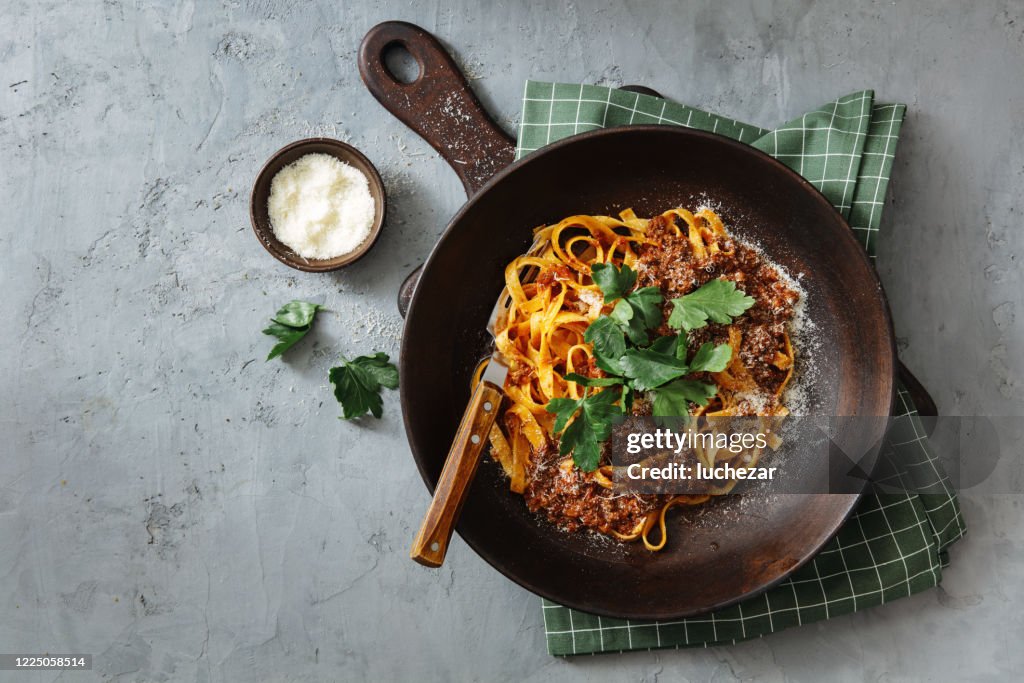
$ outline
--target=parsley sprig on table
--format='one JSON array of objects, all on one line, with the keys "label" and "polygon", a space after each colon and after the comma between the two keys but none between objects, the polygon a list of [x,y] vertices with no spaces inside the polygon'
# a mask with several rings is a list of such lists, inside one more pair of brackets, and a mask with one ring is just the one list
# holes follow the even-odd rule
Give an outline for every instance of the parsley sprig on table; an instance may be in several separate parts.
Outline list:
[{"label": "parsley sprig on table", "polygon": [[628,412],[635,392],[646,392],[650,397],[654,417],[680,416],[688,414],[690,403],[705,405],[718,391],[716,385],[684,377],[695,372],[719,372],[727,367],[732,355],[730,344],[703,343],[689,360],[686,333],[704,326],[709,322],[728,323],[751,307],[755,300],[738,289],[733,281],[714,279],[686,295],[672,300],[673,308],[668,325],[684,334],[663,336],[651,341],[650,335],[663,321],[662,296],[657,286],[632,290],[638,275],[627,265],[617,268],[611,264],[596,264],[592,267],[593,279],[604,295],[604,303],[612,306],[611,311],[593,321],[584,334],[584,340],[592,345],[596,364],[610,376],[603,378],[591,378],[571,373],[564,378],[586,388],[581,399],[559,398],[550,400],[545,409],[556,415],[553,432],[561,435],[559,449],[562,456],[572,453],[575,463],[581,470],[589,472],[596,469],[600,461],[601,445],[610,435],[614,418]]},{"label": "parsley sprig on table", "polygon": [[344,419],[353,419],[369,412],[378,419],[382,417],[383,405],[380,393],[382,387],[393,389],[397,388],[399,380],[398,370],[389,360],[389,356],[381,351],[369,356],[359,356],[350,361],[341,356],[342,365],[329,369],[329,380],[334,386],[335,397],[342,406]]},{"label": "parsley sprig on table", "polygon": [[270,326],[263,330],[264,334],[276,337],[278,341],[272,348],[266,359],[268,361],[279,356],[289,349],[306,335],[311,328],[317,312],[323,306],[316,304],[297,300],[293,300],[279,309],[271,321]]},{"label": "parsley sprig on table", "polygon": [[[370,413],[377,418],[382,417],[383,407],[381,388],[396,389],[399,381],[397,367],[389,361],[389,356],[381,351],[372,355],[355,357],[351,362],[342,355],[340,366],[329,369],[329,380],[334,386],[335,397],[342,406],[344,419],[352,419]],[[284,353],[305,336],[311,328],[318,310],[324,308],[319,304],[294,300],[279,309],[263,333],[279,339],[267,356],[268,361]]]}]

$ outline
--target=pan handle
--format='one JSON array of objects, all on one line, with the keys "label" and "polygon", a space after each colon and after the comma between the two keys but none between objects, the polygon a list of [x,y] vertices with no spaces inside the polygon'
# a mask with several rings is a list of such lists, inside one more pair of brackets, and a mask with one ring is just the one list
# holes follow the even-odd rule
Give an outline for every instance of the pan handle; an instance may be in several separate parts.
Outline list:
[{"label": "pan handle", "polygon": [[626,85],[619,88],[619,89],[624,91],[647,95],[664,99],[664,96],[659,92],[646,86],[640,85]]},{"label": "pan handle", "polygon": [[937,406],[934,400],[922,383],[916,378],[902,361],[898,361],[898,377],[908,392],[921,420],[927,435],[931,436],[934,431],[938,414]]},{"label": "pan handle", "polygon": [[487,381],[480,381],[473,392],[440,475],[432,500],[410,552],[411,559],[428,567],[440,567],[445,558],[448,545],[479,463],[483,449],[495,420],[503,395],[499,387]]},{"label": "pan handle", "polygon": [[[420,27],[407,22],[389,21],[376,25],[365,35],[360,48],[358,65],[361,77],[368,89],[385,108],[429,143],[452,167],[461,180],[469,196],[473,195],[498,171],[513,162],[515,141],[486,113],[451,56],[434,36]],[[384,54],[388,48],[397,45],[405,48],[417,62],[419,74],[413,82],[403,83],[391,73],[384,61]]]}]

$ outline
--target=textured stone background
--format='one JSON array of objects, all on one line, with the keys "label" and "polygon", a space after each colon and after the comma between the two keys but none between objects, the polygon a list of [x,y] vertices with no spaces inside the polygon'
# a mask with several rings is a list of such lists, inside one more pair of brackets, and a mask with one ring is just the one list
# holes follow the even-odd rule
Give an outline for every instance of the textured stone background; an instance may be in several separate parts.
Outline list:
[{"label": "textured stone background", "polygon": [[[383,421],[341,423],[325,377],[338,352],[395,351],[403,328],[393,302],[400,279],[425,256],[464,194],[434,152],[381,109],[359,82],[354,55],[365,30],[382,19],[404,18],[434,31],[451,46],[486,104],[512,130],[524,78],[651,85],[675,98],[768,127],[862,86],[910,106],[881,239],[880,271],[891,298],[902,355],[947,413],[1024,415],[1021,197],[1024,192],[1024,17],[1021,3],[675,2],[478,3],[467,0],[300,2],[296,0],[5,2],[0,25],[0,147],[3,151],[0,298],[0,651],[92,652],[98,678],[132,681],[635,679],[639,680],[1000,678],[1024,666],[1019,640],[1024,630],[1024,519],[1019,496],[963,495],[970,536],[956,547],[942,588],[876,610],[729,648],[556,660],[545,655],[539,600],[504,579],[456,540],[444,569],[429,572],[406,559],[407,548],[427,499],[406,445],[395,394],[388,395]],[[390,221],[369,257],[338,274],[302,275],[273,261],[252,237],[247,216],[248,188],[268,153],[289,141],[316,133],[351,141],[376,161],[388,184]],[[263,363],[271,341],[258,333],[269,314],[292,297],[318,297],[329,305],[314,334],[283,362]],[[0,675],[0,680],[55,680],[57,674]],[[1003,437],[1019,453],[1020,433]]]}]

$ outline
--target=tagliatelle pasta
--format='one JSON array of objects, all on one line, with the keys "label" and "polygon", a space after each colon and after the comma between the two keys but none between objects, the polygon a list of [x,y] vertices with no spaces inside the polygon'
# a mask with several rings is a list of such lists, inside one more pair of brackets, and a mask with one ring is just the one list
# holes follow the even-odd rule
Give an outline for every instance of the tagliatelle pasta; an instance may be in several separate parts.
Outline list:
[{"label": "tagliatelle pasta", "polygon": [[[569,530],[588,528],[624,541],[642,540],[649,550],[660,550],[666,544],[666,513],[673,507],[705,504],[713,494],[729,492],[735,481],[703,495],[623,495],[612,491],[612,469],[606,461],[592,473],[574,468],[572,458],[557,456],[558,436],[553,433],[555,416],[545,408],[552,399],[580,399],[585,388],[565,377],[573,373],[594,378],[604,376],[585,337],[589,325],[611,308],[591,274],[595,264],[627,265],[638,274],[636,286],[657,286],[666,300],[685,295],[715,277],[730,280],[755,301],[751,309],[728,324],[712,324],[691,332],[686,342],[693,349],[706,341],[730,345],[732,356],[724,370],[703,374],[717,386],[717,392],[703,407],[691,403],[690,414],[712,416],[776,416],[788,413],[781,399],[795,368],[794,349],[787,329],[798,294],[760,252],[730,235],[719,216],[707,207],[694,213],[680,207],[646,220],[627,208],[618,217],[577,215],[535,230],[535,248],[506,267],[507,313],[496,322],[496,346],[510,369],[504,388],[507,400],[502,417],[489,434],[491,453],[509,476],[511,490],[524,495],[529,506]],[[733,453],[698,450],[697,456],[709,467],[731,460]],[[760,453],[748,454],[733,464],[753,468]]]}]

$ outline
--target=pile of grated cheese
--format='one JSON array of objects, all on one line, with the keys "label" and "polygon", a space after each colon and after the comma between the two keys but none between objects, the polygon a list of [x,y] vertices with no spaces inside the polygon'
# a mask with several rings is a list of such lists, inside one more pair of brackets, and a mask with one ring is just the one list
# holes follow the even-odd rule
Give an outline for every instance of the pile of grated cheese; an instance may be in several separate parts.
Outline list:
[{"label": "pile of grated cheese", "polygon": [[278,240],[306,259],[329,259],[345,255],[357,249],[369,236],[376,215],[367,177],[360,171],[332,156],[325,154],[308,154],[281,169],[272,180],[268,206],[272,229]]}]

